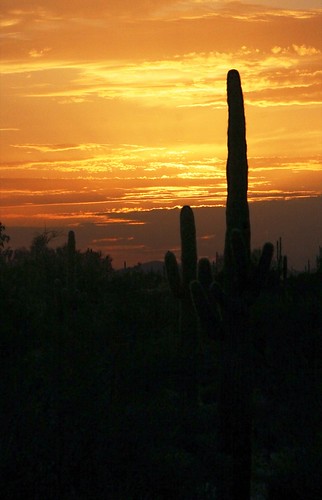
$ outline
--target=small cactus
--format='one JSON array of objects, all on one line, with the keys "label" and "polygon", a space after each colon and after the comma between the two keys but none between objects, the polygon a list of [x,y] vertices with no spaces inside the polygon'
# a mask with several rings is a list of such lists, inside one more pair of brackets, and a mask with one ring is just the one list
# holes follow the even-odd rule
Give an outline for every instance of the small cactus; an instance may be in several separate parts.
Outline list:
[{"label": "small cactus", "polygon": [[190,292],[190,283],[196,279],[197,267],[197,255],[196,234],[194,217],[192,209],[188,206],[184,206],[181,210],[180,217],[181,249],[181,273],[175,256],[172,252],[168,251],[165,256],[165,265],[170,288],[174,296],[180,300],[180,356],[182,360],[182,386],[184,398],[184,405],[195,406],[198,400],[197,367],[198,335],[198,331],[197,320]]},{"label": "small cactus", "polygon": [[279,238],[276,242],[276,273],[278,282],[281,283],[285,284],[287,280],[288,274],[288,262],[287,255],[283,255],[282,248],[282,239],[280,236]]},{"label": "small cactus", "polygon": [[76,272],[75,268],[76,264],[76,247],[75,234],[72,230],[68,232],[67,253],[67,288],[69,297],[73,297],[75,293],[76,289]]},{"label": "small cactus", "polygon": [[76,271],[76,246],[75,233],[71,230],[68,234],[67,248],[66,265],[66,288],[63,289],[63,295],[65,304],[66,314],[69,322],[76,317],[76,311],[79,304],[80,294],[77,288]]}]

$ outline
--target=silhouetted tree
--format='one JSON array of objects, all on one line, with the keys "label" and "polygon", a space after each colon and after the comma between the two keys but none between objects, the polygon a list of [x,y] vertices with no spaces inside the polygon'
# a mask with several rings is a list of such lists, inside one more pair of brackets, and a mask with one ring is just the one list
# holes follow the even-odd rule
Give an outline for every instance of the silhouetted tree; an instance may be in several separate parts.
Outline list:
[{"label": "silhouetted tree", "polygon": [[0,220],[0,247],[4,248],[5,243],[8,243],[10,239],[10,238],[5,232],[6,228],[2,223]]}]

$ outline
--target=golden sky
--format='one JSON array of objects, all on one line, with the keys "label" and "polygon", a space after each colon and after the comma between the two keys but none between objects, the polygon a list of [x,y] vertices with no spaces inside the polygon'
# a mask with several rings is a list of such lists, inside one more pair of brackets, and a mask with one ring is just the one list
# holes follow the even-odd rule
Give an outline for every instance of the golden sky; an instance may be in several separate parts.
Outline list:
[{"label": "golden sky", "polygon": [[[0,122],[1,135],[0,180],[1,184],[0,219],[8,227],[78,227],[91,223],[99,226],[120,223],[137,225],[138,221],[126,215],[135,211],[168,208],[189,204],[195,207],[224,205],[226,189],[225,175],[227,116],[226,93],[226,73],[235,67],[241,74],[246,110],[249,168],[249,199],[255,201],[314,197],[322,195],[321,139],[322,125],[322,0],[255,0],[247,2],[188,0],[2,0],[0,5],[1,21],[1,99]],[[117,236],[107,250],[116,250]]]}]

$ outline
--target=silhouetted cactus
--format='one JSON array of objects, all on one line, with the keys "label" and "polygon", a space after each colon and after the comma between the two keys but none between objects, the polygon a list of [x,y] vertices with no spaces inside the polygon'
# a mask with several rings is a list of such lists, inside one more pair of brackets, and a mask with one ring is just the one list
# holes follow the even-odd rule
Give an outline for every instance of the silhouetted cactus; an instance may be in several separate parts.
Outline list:
[{"label": "silhouetted cactus", "polygon": [[182,362],[182,387],[186,404],[190,406],[196,404],[198,399],[197,368],[198,331],[197,320],[190,292],[190,283],[196,279],[197,267],[197,255],[196,234],[194,217],[192,209],[188,206],[184,206],[181,211],[180,216],[181,250],[181,273],[174,253],[168,251],[165,256],[165,263],[169,285],[173,295],[180,300],[180,336],[179,345]]},{"label": "silhouetted cactus", "polygon": [[[66,286],[61,291],[62,309],[61,307],[62,315],[65,315],[68,321],[75,317],[75,313],[78,306],[80,295],[78,288],[77,290],[76,275],[76,255],[77,257],[76,246],[75,233],[71,230],[68,234],[68,239],[66,249]],[[57,279],[55,284],[56,288],[56,297],[60,298],[59,297],[59,290],[61,286],[61,281]]]},{"label": "silhouetted cactus", "polygon": [[[195,305],[202,323],[206,326],[211,336],[221,340],[220,357],[220,378],[218,402],[219,423],[218,428],[218,442],[221,459],[221,470],[218,475],[218,499],[223,500],[250,500],[251,464],[252,392],[252,341],[249,320],[250,307],[258,295],[269,270],[274,247],[269,243],[265,244],[257,268],[253,268],[251,261],[250,246],[250,223],[247,197],[248,181],[247,147],[246,143],[244,105],[239,73],[235,70],[230,70],[227,77],[227,85],[229,116],[228,127],[228,156],[226,173],[228,190],[226,210],[226,230],[224,260],[223,287],[215,283],[205,288],[210,279],[203,276],[204,270],[200,275],[200,280],[191,283],[191,290]],[[203,268],[209,273],[211,267],[203,264]]]},{"label": "silhouetted cactus", "polygon": [[68,232],[67,253],[67,289],[69,297],[71,298],[75,295],[76,287],[76,272],[75,268],[76,264],[76,247],[75,234],[72,230]]},{"label": "silhouetted cactus", "polygon": [[287,279],[288,273],[288,264],[287,255],[283,255],[282,250],[282,239],[280,236],[278,241],[277,239],[276,246],[276,263],[278,279],[283,281],[285,283]]}]

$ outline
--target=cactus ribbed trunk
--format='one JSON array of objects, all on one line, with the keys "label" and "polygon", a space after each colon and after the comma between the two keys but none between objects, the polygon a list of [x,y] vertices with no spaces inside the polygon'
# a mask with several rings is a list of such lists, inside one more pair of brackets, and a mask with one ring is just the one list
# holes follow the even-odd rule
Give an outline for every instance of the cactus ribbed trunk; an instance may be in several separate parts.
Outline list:
[{"label": "cactus ribbed trunk", "polygon": [[[222,344],[221,376],[219,400],[219,451],[223,459],[218,491],[220,500],[250,500],[251,468],[251,439],[252,417],[251,403],[252,393],[252,372],[251,339],[248,314],[242,295],[246,286],[247,272],[250,265],[250,223],[247,197],[248,181],[248,167],[244,107],[240,78],[237,70],[231,70],[227,77],[227,91],[229,115],[228,126],[228,156],[226,173],[228,191],[226,209],[226,233],[224,257],[224,292],[228,299],[228,305],[223,309],[224,323],[224,340]],[[236,233],[239,237],[234,240]]]},{"label": "cactus ribbed trunk", "polygon": [[197,320],[190,291],[190,283],[197,278],[197,255],[196,234],[194,216],[192,209],[188,206],[184,206],[181,211],[180,216],[181,250],[182,280],[182,294],[180,310],[180,336],[181,352],[183,367],[183,392],[185,400],[184,407],[195,407],[198,403],[197,359],[198,343],[198,333]]},{"label": "cactus ribbed trunk", "polygon": [[235,70],[229,70],[227,77],[228,124],[228,156],[226,168],[227,188],[226,215],[226,232],[224,258],[225,284],[226,292],[234,293],[235,278],[234,259],[232,253],[232,247],[231,243],[232,231],[239,230],[242,235],[248,260],[250,257],[250,240],[251,236],[250,225],[249,210],[247,198],[248,184],[248,170],[247,151],[245,117],[243,97],[239,73]]},{"label": "cactus ribbed trunk", "polygon": [[165,257],[165,264],[170,287],[174,296],[180,300],[179,357],[180,365],[180,382],[182,397],[182,403],[184,409],[196,407],[198,403],[198,382],[197,378],[198,340],[198,329],[197,320],[190,291],[190,283],[196,279],[197,267],[197,255],[196,234],[194,216],[192,209],[188,206],[184,206],[180,213],[181,258],[181,273],[175,255],[169,251]]},{"label": "cactus ribbed trunk", "polygon": [[227,310],[225,314],[225,339],[221,346],[220,381],[220,388],[218,406],[219,415],[218,436],[219,453],[222,459],[222,467],[220,472],[218,498],[220,500],[250,500],[251,472],[251,459],[252,455],[251,446],[252,422],[252,369],[251,338],[247,314]]}]

